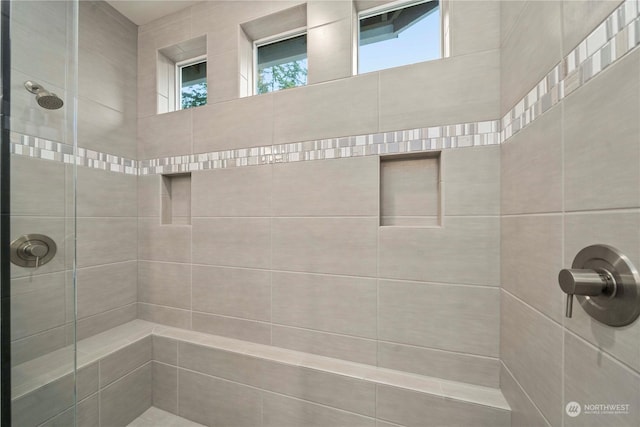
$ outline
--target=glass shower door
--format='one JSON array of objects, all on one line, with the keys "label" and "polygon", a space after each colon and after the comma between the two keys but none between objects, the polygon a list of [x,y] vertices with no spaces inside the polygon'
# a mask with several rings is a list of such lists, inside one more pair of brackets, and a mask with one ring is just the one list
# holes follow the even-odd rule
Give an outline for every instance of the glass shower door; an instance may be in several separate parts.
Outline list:
[{"label": "glass shower door", "polygon": [[2,426],[75,425],[76,373],[75,238],[76,113],[78,1],[4,1],[2,5],[2,64],[3,100],[1,179],[2,183],[2,309],[0,313],[2,324]]}]

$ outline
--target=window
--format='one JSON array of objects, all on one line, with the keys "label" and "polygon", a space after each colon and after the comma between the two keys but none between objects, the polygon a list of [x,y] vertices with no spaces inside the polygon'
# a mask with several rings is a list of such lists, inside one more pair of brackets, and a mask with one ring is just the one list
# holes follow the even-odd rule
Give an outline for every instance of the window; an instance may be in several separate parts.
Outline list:
[{"label": "window", "polygon": [[178,80],[176,86],[177,90],[176,99],[177,102],[176,109],[186,109],[207,104],[207,86],[206,57],[200,57],[181,62],[176,64],[176,75]]},{"label": "window", "polygon": [[363,73],[430,60],[442,57],[441,56],[439,0],[432,0],[379,11],[367,12],[360,15],[359,22],[359,39],[358,72]]},{"label": "window", "polygon": [[281,36],[275,40],[272,38],[267,41],[258,41],[254,43],[255,49],[255,67],[256,83],[255,94],[261,94],[294,87],[307,85],[307,40],[306,32],[302,34],[298,31],[285,37]]},{"label": "window", "polygon": [[201,36],[174,45],[159,49],[156,56],[156,81],[157,113],[161,114],[207,104],[207,70],[206,55],[207,51],[206,36]]}]

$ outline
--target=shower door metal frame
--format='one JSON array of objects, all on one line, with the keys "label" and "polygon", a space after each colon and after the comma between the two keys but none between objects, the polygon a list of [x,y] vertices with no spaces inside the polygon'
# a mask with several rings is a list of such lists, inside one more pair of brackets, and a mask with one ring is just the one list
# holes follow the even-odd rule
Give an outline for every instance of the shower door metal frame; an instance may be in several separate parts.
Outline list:
[{"label": "shower door metal frame", "polygon": [[12,415],[11,410],[11,318],[10,290],[11,280],[10,271],[10,152],[11,58],[10,17],[11,0],[2,0],[0,4],[0,48],[1,54],[0,61],[2,84],[2,97],[0,109],[1,140],[0,145],[0,380],[0,423],[2,427],[7,427],[11,426]]}]

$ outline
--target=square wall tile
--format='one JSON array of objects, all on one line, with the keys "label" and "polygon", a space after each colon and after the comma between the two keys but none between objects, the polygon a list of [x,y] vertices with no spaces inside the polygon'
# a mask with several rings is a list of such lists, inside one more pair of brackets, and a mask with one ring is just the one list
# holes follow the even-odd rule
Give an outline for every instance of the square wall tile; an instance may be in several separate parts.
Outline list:
[{"label": "square wall tile", "polygon": [[179,364],[180,368],[185,368],[189,370],[247,385],[258,387],[262,387],[265,360],[251,356],[186,342],[179,342]]},{"label": "square wall tile", "polygon": [[[518,14],[516,19],[514,13],[509,15],[514,17],[512,29],[507,37],[503,40],[500,59],[501,72],[501,110],[497,116],[501,116],[511,108],[557,64],[562,60],[562,2],[553,0],[540,2],[523,2],[525,5],[509,5],[508,9]],[[521,12],[515,12],[517,8],[521,8]],[[520,3],[518,2],[500,2],[504,3]],[[508,6],[503,6],[503,12]],[[530,41],[536,39],[536,44]]]},{"label": "square wall tile", "polygon": [[81,340],[108,330],[115,327],[131,321],[137,318],[137,303],[131,304],[78,320],[77,324],[76,335],[77,340]]},{"label": "square wall tile", "polygon": [[77,269],[77,318],[83,318],[135,303],[137,296],[137,262],[132,260],[127,262]]},{"label": "square wall tile", "polygon": [[564,316],[564,294],[558,284],[558,273],[563,267],[563,219],[561,214],[556,215],[532,216],[503,216],[501,234],[502,253],[501,262],[501,279],[503,288],[549,316],[560,324]]},{"label": "square wall tile", "polygon": [[500,344],[500,353],[501,359],[550,423],[555,426],[561,424],[562,412],[564,405],[562,401],[562,390],[563,334],[561,326],[523,304],[503,290],[501,301]]},{"label": "square wall tile", "polygon": [[152,366],[153,371],[152,388],[152,398],[153,406],[160,409],[176,414],[178,402],[177,393],[177,372],[178,368],[153,361]]},{"label": "square wall tile", "polygon": [[500,46],[500,2],[454,1],[450,3],[450,18],[449,25],[451,37],[451,44],[450,48],[451,56],[456,56],[499,48]]},{"label": "square wall tile", "polygon": [[269,345],[271,342],[271,328],[270,324],[256,321],[242,319],[197,312],[193,312],[192,317],[192,329],[196,331],[203,332],[214,335],[218,335],[226,337]]},{"label": "square wall tile", "polygon": [[289,89],[274,93],[274,144],[373,133],[378,131],[378,77],[376,73],[308,86]]},{"label": "square wall tile", "polygon": [[191,266],[187,264],[140,261],[138,267],[138,301],[148,303],[186,309],[191,309]]},{"label": "square wall tile", "polygon": [[518,0],[516,1],[500,2],[500,21],[501,35],[501,46],[511,36],[511,32],[513,31],[518,18],[524,7],[526,0]]},{"label": "square wall tile", "polygon": [[93,150],[130,158],[136,158],[137,121],[133,111],[122,112],[108,107],[90,99],[78,97],[77,137],[79,146]]},{"label": "square wall tile", "polygon": [[192,154],[192,109],[187,109],[164,114],[154,115],[147,117],[142,117],[138,119],[138,159],[140,160],[180,155]]},{"label": "square wall tile", "polygon": [[271,238],[270,234],[271,222],[270,218],[193,218],[193,241],[192,250],[194,263],[200,264],[257,268],[270,268]]},{"label": "square wall tile", "polygon": [[279,270],[352,275],[359,276],[376,276],[377,218],[273,218],[272,223],[272,246],[273,268]]},{"label": "square wall tile", "polygon": [[[608,356],[603,352],[593,347],[570,333],[565,332],[565,360],[564,373],[565,377],[564,404],[572,401],[577,402],[582,406],[582,413],[574,418],[564,414],[564,425],[585,427],[592,426],[613,425],[623,427],[629,427],[636,426],[640,416],[640,374],[624,366]],[[629,405],[620,409],[620,414],[606,414],[589,413],[589,405],[612,404]],[[636,348],[640,348],[640,341],[636,341]]]},{"label": "square wall tile", "polygon": [[194,217],[241,216],[269,216],[271,211],[271,205],[272,189],[279,187],[272,184],[272,165],[260,165],[256,166],[202,171],[192,173],[192,213]]},{"label": "square wall tile", "polygon": [[511,409],[511,423],[512,427],[551,427],[544,417],[525,393],[509,372],[502,365],[500,373],[500,388]]},{"label": "square wall tile", "polygon": [[[212,46],[211,50],[208,46],[207,67],[207,80],[210,82],[207,88],[207,104],[215,105],[225,101],[237,99],[239,95],[239,81],[238,64],[239,62],[237,50],[218,51]],[[198,109],[204,107],[195,107],[194,111]]]},{"label": "square wall tile", "polygon": [[442,180],[444,184],[444,215],[496,215],[500,213],[500,146],[487,146],[485,147],[472,147],[448,150],[443,150],[441,154]]},{"label": "square wall tile", "polygon": [[281,394],[343,410],[367,416],[375,416],[375,386],[373,382],[331,373],[325,371],[266,361],[263,372],[264,378],[262,388],[271,391]]},{"label": "square wall tile", "polygon": [[[78,57],[78,93],[80,97],[91,99],[114,110],[119,111],[133,118],[135,124],[137,81],[136,69],[137,59],[136,55],[137,31],[133,30],[133,37],[120,43],[109,43],[104,40],[114,40],[113,36],[121,33],[122,25],[111,28],[109,34],[91,35],[90,31],[86,31],[78,36],[92,39],[93,43],[79,42]],[[101,26],[99,21],[103,22],[102,26],[112,24],[114,20],[106,13],[99,18],[92,19],[95,28]],[[99,78],[102,84],[96,86],[95,79]],[[97,45],[101,45],[105,49],[100,51]]]},{"label": "square wall tile", "polygon": [[152,404],[152,369],[151,362],[147,364],[127,375],[104,389],[100,393],[100,425],[124,426],[134,420],[148,409]]},{"label": "square wall tile", "polygon": [[138,217],[160,217],[161,213],[161,196],[162,192],[161,188],[162,182],[162,175],[141,175],[137,177],[137,198],[138,208],[137,213]]},{"label": "square wall tile", "polygon": [[[11,155],[10,159],[11,165],[11,185],[10,192],[11,214],[15,216],[20,215],[45,216],[54,216],[61,217],[65,215],[65,191],[67,184],[65,180],[65,165],[56,162],[16,155]],[[48,185],[43,185],[44,181]]]},{"label": "square wall tile", "polygon": [[261,407],[261,392],[253,388],[181,369],[178,370],[178,415],[206,425],[225,425],[239,427],[252,427],[260,425]]},{"label": "square wall tile", "polygon": [[193,278],[192,292],[193,298],[193,310],[208,313],[255,320],[269,321],[271,317],[271,272],[263,270],[256,270],[237,268],[217,267],[194,265],[192,270]]},{"label": "square wall tile", "polygon": [[386,278],[464,284],[475,284],[493,286],[499,285],[500,231],[499,217],[444,217],[444,227],[428,228],[396,227],[380,227],[379,232],[379,277]]},{"label": "square wall tile", "polygon": [[377,409],[376,413],[378,418],[410,427],[424,426],[425,420],[429,420],[430,425],[443,425],[489,427],[510,426],[510,415],[508,411],[452,400],[410,390],[393,387],[379,384],[377,388]]},{"label": "square wall tile", "polygon": [[620,0],[602,1],[584,0],[562,2],[563,32],[563,54],[566,55],[580,43],[585,38],[589,35],[591,31],[595,28],[624,1]]},{"label": "square wall tile", "polygon": [[378,335],[380,340],[487,356],[498,356],[499,328],[499,290],[494,288],[466,286],[440,285],[379,280],[379,302]]},{"label": "square wall tile", "polygon": [[344,19],[351,19],[353,12],[353,6],[351,2],[347,1],[338,1],[312,0],[307,3],[307,27],[312,28]]},{"label": "square wall tile", "polygon": [[508,140],[505,144],[501,144],[501,189],[502,193],[501,206],[503,214],[562,212],[562,129],[561,125],[562,115],[562,106],[557,106],[548,111]]},{"label": "square wall tile", "polygon": [[[308,84],[313,84],[350,77],[354,74],[353,69],[353,21],[350,16],[344,19],[313,28],[309,28],[307,33],[308,73]],[[335,2],[348,4],[350,2]]]},{"label": "square wall tile", "polygon": [[[217,101],[213,98],[208,98],[208,105],[193,109],[193,144],[195,153],[271,145],[273,129],[274,102],[273,95],[269,94],[238,99],[239,93],[239,77],[234,75],[235,83],[235,96],[223,95],[227,99],[234,99],[226,102]],[[214,90],[213,82],[209,89]],[[249,120],[252,125],[247,125]],[[217,95],[212,93],[212,97]]]},{"label": "square wall tile", "polygon": [[12,424],[22,426],[39,425],[48,419],[64,411],[74,403],[74,380],[73,375],[66,375],[61,378],[51,382],[31,393],[29,393],[12,401]]},{"label": "square wall tile", "polygon": [[379,75],[380,131],[388,131],[487,120],[495,120],[499,115],[499,98],[500,74],[499,70],[500,50],[489,51],[398,67],[364,75],[368,77]]},{"label": "square wall tile", "polygon": [[375,339],[377,335],[377,283],[375,279],[307,274],[274,272],[272,280],[273,285],[272,298],[273,303],[272,312],[272,321],[277,324]]},{"label": "square wall tile", "polygon": [[491,357],[481,357],[465,353],[458,353],[436,349],[379,341],[378,346],[378,366],[386,368],[415,373],[427,376],[497,388],[499,377],[499,359]]},{"label": "square wall tile", "polygon": [[177,359],[178,345],[177,341],[169,338],[162,337],[157,335],[153,335],[152,339],[153,353],[153,360],[164,364],[177,365]]},{"label": "square wall tile", "polygon": [[[55,273],[51,274],[38,275],[28,278],[11,279],[11,337],[13,341],[46,331],[55,327],[64,325],[66,300],[65,295],[65,273]],[[48,339],[42,336],[43,341]]]},{"label": "square wall tile", "polygon": [[11,341],[11,358],[12,366],[16,366],[23,363],[62,348],[67,345],[66,339],[67,337],[65,325],[60,327],[50,328],[43,332],[20,339]]},{"label": "square wall tile", "polygon": [[640,120],[640,81],[637,77],[640,73],[640,51],[635,50],[598,75],[582,87],[574,92],[565,99],[564,137],[565,145],[564,160],[565,182],[565,210],[570,211],[621,208],[635,208],[640,206],[640,137]]},{"label": "square wall tile", "polygon": [[152,361],[152,338],[148,336],[106,356],[99,361],[100,367],[99,371],[100,387],[103,388],[133,371]]},{"label": "square wall tile", "polygon": [[137,222],[135,217],[115,218],[117,217],[93,218],[77,218],[77,267],[86,267],[111,263],[135,260],[137,247],[135,243],[137,232]]},{"label": "square wall tile", "polygon": [[328,357],[335,358],[373,365],[377,364],[376,347],[376,340],[366,339],[342,335],[328,333],[305,329],[273,325],[272,328],[272,345],[298,351],[321,355]]},{"label": "square wall tile", "polygon": [[374,156],[274,164],[273,169],[273,216],[376,216],[378,212],[378,159]]},{"label": "square wall tile", "polygon": [[138,259],[143,260],[177,262],[191,262],[191,233],[192,227],[183,225],[160,225],[160,218],[138,218]]},{"label": "square wall tile", "polygon": [[[76,201],[76,214],[81,217],[135,217],[137,213],[137,205],[136,176],[110,172],[84,167],[77,167],[75,202]],[[68,206],[73,200],[73,186],[68,184]]]},{"label": "square wall tile", "polygon": [[139,302],[137,305],[137,314],[138,318],[144,320],[178,328],[191,329],[191,323],[192,313],[188,310]]},{"label": "square wall tile", "polygon": [[271,393],[263,393],[263,426],[268,427],[293,427],[306,426],[311,427],[332,426],[375,427],[375,420],[348,412],[321,405],[316,404]]}]

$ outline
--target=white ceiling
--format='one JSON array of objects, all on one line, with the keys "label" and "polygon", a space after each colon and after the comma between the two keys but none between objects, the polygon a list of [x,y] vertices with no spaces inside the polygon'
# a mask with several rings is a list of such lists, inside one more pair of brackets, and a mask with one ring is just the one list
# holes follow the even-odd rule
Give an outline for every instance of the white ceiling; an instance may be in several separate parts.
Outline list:
[{"label": "white ceiling", "polygon": [[162,17],[183,9],[199,2],[199,0],[110,0],[106,0],[109,4],[134,23],[138,25],[143,25]]}]

